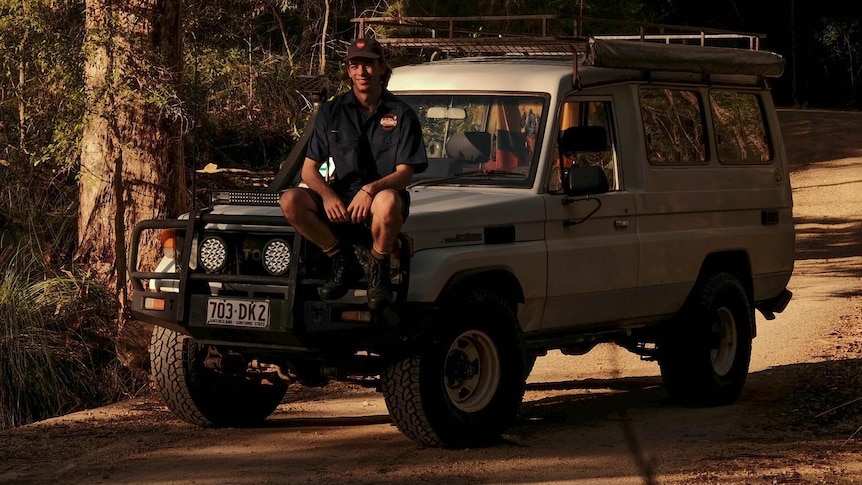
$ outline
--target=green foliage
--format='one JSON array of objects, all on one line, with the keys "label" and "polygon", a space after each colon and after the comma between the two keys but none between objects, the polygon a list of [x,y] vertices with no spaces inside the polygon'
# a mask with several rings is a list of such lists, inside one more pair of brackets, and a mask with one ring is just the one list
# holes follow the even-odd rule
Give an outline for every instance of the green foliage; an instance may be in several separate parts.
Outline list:
[{"label": "green foliage", "polygon": [[77,195],[74,170],[47,163],[35,165],[13,164],[0,168],[0,304],[0,397],[0,429],[114,401],[126,389],[135,387],[130,373],[119,365],[115,355],[113,338],[116,331],[117,299],[103,288],[66,270],[75,247]]},{"label": "green foliage", "polygon": [[[186,15],[184,31],[185,68],[182,95],[187,102],[187,110],[194,122],[194,128],[187,139],[192,165],[198,169],[211,162],[222,166],[274,171],[300,135],[311,106],[297,91],[295,77],[312,71],[313,51],[311,44],[305,45],[307,20],[303,18],[308,9],[299,3],[231,0],[207,2],[189,1],[185,7],[195,15]],[[298,63],[298,53],[307,60]]]},{"label": "green foliage", "polygon": [[84,107],[83,82],[82,77],[83,1],[5,0],[0,4],[0,159],[16,165],[36,165],[48,162],[57,169],[68,169],[77,163],[80,152],[81,123]]},{"label": "green foliage", "polygon": [[0,307],[0,400],[0,429],[114,401],[126,389],[135,387],[129,372],[120,366],[115,355],[113,338],[116,333],[117,299],[103,288],[65,269],[74,249],[76,233],[76,189],[73,170],[60,171],[44,164],[34,167],[21,166],[0,167]]},{"label": "green foliage", "polygon": [[0,256],[0,265],[3,269],[0,281],[0,359],[4,364],[0,369],[0,429],[11,427],[114,401],[124,390],[113,348],[113,339],[117,326],[108,315],[117,300],[103,289],[82,278],[60,274],[52,275],[40,260],[33,260],[31,251],[20,246],[4,246]]}]

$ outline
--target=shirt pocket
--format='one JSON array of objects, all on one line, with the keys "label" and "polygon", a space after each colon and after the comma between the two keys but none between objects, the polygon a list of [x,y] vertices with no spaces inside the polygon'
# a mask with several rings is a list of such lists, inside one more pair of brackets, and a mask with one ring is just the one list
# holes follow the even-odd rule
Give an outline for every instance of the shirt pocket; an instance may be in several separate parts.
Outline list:
[{"label": "shirt pocket", "polygon": [[330,155],[333,159],[338,173],[345,173],[356,169],[357,165],[359,148],[359,141],[358,137],[352,134],[341,131],[331,131],[327,133],[327,139],[329,147]]},{"label": "shirt pocket", "polygon": [[398,145],[398,141],[397,130],[389,131],[379,130],[372,136],[371,145],[372,152],[379,170],[381,171],[381,175],[385,175],[394,170]]}]

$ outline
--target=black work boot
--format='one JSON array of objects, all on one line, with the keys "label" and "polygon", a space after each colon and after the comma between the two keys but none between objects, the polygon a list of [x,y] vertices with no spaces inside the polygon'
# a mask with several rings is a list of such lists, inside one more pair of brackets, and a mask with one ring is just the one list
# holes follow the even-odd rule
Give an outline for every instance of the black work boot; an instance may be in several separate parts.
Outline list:
[{"label": "black work boot", "polygon": [[325,300],[336,300],[344,296],[350,288],[356,284],[363,276],[364,272],[356,257],[353,247],[348,246],[342,248],[338,253],[331,257],[332,261],[332,273],[330,277],[318,290],[320,297]]},{"label": "black work boot", "polygon": [[371,310],[376,311],[382,309],[395,300],[391,286],[390,262],[387,254],[386,258],[379,260],[372,257],[370,264],[368,282],[368,305]]}]

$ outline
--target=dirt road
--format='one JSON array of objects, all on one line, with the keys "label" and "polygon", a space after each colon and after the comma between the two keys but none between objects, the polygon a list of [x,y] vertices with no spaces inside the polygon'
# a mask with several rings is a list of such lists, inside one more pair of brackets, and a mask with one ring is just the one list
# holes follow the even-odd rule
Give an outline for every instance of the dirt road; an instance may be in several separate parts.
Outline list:
[{"label": "dirt road", "polygon": [[739,403],[722,408],[692,409],[669,405],[656,366],[613,346],[600,346],[581,358],[553,354],[540,358],[530,379],[520,419],[498,446],[457,451],[420,448],[398,432],[389,420],[382,398],[372,390],[335,384],[292,392],[262,429],[198,429],[174,419],[155,399],[141,398],[0,433],[0,484],[353,484],[693,484],[862,484],[862,431],[855,435],[862,424],[862,318],[862,147],[862,113],[783,111],[781,117],[791,159],[797,229],[797,264],[790,286],[795,295],[786,312],[770,322],[758,316],[759,336],[754,340],[751,373]]}]

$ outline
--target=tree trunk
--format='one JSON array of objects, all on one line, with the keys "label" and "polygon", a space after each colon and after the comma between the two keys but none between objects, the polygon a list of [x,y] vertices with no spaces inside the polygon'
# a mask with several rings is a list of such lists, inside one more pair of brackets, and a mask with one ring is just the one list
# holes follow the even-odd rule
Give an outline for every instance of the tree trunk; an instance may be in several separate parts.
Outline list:
[{"label": "tree trunk", "polygon": [[[76,262],[93,276],[117,292],[123,311],[127,306],[128,296],[126,259],[130,231],[135,224],[144,219],[173,217],[186,208],[185,177],[180,128],[181,113],[174,93],[180,79],[181,67],[180,0],[86,0],[86,39],[85,83],[88,99],[83,133],[79,190],[80,200]],[[145,241],[140,256],[145,261],[157,261],[157,241]]]}]

